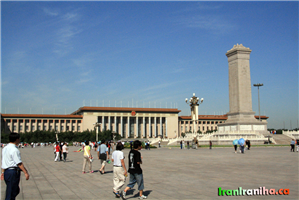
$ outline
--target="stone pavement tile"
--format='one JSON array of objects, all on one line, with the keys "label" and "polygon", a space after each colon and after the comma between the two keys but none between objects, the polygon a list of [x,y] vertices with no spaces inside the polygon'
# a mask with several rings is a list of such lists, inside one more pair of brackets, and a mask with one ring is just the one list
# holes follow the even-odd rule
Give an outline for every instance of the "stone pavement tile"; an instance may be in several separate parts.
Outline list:
[{"label": "stone pavement tile", "polygon": [[[298,199],[298,154],[293,154],[288,151],[288,148],[255,148],[242,154],[235,154],[233,148],[221,148],[190,150],[181,150],[177,148],[162,148],[149,151],[142,150],[143,162],[142,166],[145,186],[144,193],[149,195],[149,199],[230,199],[234,198],[243,199],[248,199],[248,196],[239,196],[237,197],[225,196],[218,197],[218,187],[229,189],[236,189],[239,187],[246,189],[254,189],[261,186],[268,188],[290,188],[290,195],[276,196],[251,196],[250,199]],[[101,175],[100,173],[86,174],[82,174],[83,153],[72,152],[79,147],[71,147],[68,156],[68,162],[53,162],[53,153],[51,147],[38,148],[25,148],[20,150],[23,161],[30,174],[30,180],[26,181],[23,175],[20,182],[21,192],[16,199],[29,199],[29,197],[43,199],[115,199],[112,193],[113,181],[112,164],[106,166],[107,174]],[[131,199],[137,199],[138,195],[137,186],[135,186],[132,194],[127,195]],[[91,166],[95,171],[101,166],[99,160],[95,159]],[[1,197],[5,196],[5,182],[1,183]],[[125,149],[124,154],[126,157],[125,162],[127,166],[127,157],[129,150]],[[122,189],[124,189],[129,180],[128,178],[125,185]],[[92,150],[92,156],[97,154]],[[54,194],[48,194],[51,190]],[[32,192],[30,197],[28,192]]]},{"label": "stone pavement tile", "polygon": [[62,198],[57,194],[42,194],[42,199],[45,200],[61,200]]}]

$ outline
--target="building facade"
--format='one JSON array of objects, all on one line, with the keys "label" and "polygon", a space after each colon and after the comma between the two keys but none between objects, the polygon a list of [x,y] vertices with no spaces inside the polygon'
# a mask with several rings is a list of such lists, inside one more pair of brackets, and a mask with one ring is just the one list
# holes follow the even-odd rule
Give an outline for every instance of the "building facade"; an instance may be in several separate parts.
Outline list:
[{"label": "building facade", "polygon": [[[178,116],[180,110],[176,109],[157,108],[153,108],[101,107],[82,107],[68,115],[20,114],[1,114],[2,131],[6,133],[13,132],[24,133],[38,130],[62,132],[68,131],[81,132],[87,130],[93,130],[97,128],[100,131],[110,130],[120,134],[122,138],[156,138],[160,137],[165,138],[175,138],[181,136],[181,133],[193,132],[193,128],[191,116]],[[217,130],[217,125],[224,123],[227,119],[227,115],[199,115],[199,120],[195,122],[195,133],[199,130],[203,133],[211,131]],[[265,120],[268,118],[261,115],[261,120]],[[99,123],[99,127],[95,127],[95,123]]]}]

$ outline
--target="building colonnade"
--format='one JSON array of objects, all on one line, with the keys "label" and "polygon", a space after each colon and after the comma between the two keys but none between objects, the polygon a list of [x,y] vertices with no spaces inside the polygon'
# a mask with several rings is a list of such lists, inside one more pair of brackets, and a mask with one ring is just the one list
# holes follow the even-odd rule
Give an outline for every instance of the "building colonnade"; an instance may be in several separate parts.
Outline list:
[{"label": "building colonnade", "polygon": [[168,137],[167,130],[167,117],[150,117],[140,116],[142,117],[136,116],[98,116],[97,122],[100,123],[98,129],[100,131],[110,130],[113,132],[119,133],[123,138],[149,138],[164,137],[162,138]]}]

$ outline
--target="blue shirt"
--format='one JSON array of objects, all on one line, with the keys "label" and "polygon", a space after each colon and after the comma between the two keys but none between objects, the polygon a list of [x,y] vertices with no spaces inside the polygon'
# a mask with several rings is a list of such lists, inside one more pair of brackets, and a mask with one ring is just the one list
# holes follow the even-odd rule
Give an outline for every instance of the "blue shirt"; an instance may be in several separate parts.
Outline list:
[{"label": "blue shirt", "polygon": [[101,154],[102,153],[106,153],[107,150],[108,152],[108,149],[106,145],[105,144],[101,144],[98,148],[97,151]]}]

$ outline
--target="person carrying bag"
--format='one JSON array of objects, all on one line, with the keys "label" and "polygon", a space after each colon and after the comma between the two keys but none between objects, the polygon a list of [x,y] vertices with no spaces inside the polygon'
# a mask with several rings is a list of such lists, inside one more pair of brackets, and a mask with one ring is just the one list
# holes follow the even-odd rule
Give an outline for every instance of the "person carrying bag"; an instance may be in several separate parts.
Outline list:
[{"label": "person carrying bag", "polygon": [[98,152],[98,158],[99,158],[101,162],[101,166],[102,165],[100,170],[99,170],[102,175],[103,173],[104,175],[105,171],[106,160],[109,159],[108,149],[106,145],[105,146],[105,141],[103,141],[105,140],[101,141],[101,146],[100,144],[97,150]]}]

